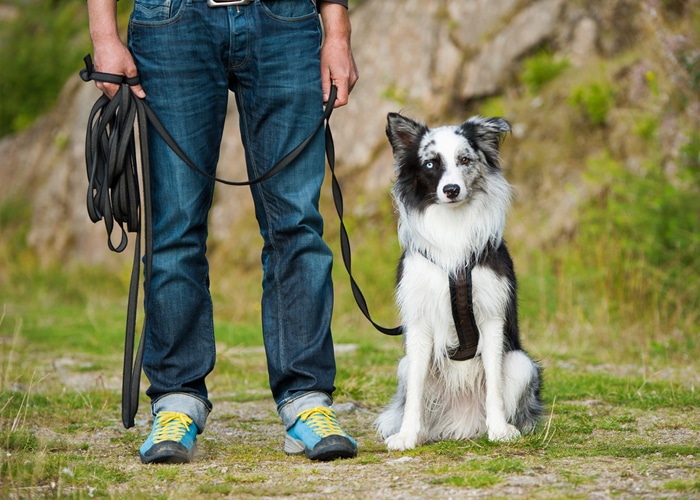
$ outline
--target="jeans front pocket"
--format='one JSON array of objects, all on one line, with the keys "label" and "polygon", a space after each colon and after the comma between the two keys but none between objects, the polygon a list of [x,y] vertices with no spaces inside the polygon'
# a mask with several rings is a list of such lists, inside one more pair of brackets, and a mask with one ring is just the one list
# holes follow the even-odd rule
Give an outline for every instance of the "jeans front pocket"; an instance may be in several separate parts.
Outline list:
[{"label": "jeans front pocket", "polygon": [[261,3],[266,14],[271,18],[280,21],[286,22],[304,20],[317,15],[317,11],[313,0],[262,0]]},{"label": "jeans front pocket", "polygon": [[134,0],[134,8],[131,17],[131,22],[136,24],[153,26],[167,24],[172,22],[182,15],[188,0]]}]

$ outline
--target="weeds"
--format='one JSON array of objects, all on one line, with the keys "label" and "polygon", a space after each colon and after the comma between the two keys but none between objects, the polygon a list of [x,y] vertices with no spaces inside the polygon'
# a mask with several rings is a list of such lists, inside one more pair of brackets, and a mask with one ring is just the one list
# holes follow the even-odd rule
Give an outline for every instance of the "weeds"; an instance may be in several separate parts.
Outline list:
[{"label": "weeds", "polygon": [[567,102],[582,113],[591,125],[598,126],[602,126],[606,124],[609,111],[613,108],[615,101],[614,92],[610,84],[606,81],[600,81],[574,87]]},{"label": "weeds", "polygon": [[563,73],[566,69],[570,67],[570,63],[568,59],[560,57],[547,50],[543,50],[525,60],[523,72],[520,77],[521,82],[525,85],[531,94],[536,94],[549,82],[553,80]]}]

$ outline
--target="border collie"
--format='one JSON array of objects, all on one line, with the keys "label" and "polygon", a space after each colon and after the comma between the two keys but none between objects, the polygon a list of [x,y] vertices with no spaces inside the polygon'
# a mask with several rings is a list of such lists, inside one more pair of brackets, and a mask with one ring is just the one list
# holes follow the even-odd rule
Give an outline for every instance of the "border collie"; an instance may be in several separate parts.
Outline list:
[{"label": "border collie", "polygon": [[[503,238],[506,214],[510,204],[510,187],[503,176],[499,163],[499,144],[510,126],[505,119],[473,117],[458,126],[445,126],[433,129],[396,113],[389,113],[386,132],[393,150],[396,178],[392,192],[399,212],[398,235],[403,251],[398,270],[396,295],[403,327],[405,355],[398,365],[398,389],[394,399],[373,424],[390,450],[407,450],[424,443],[448,439],[472,439],[487,433],[489,440],[508,442],[534,430],[544,409],[540,397],[541,369],[521,347],[518,328],[516,282],[512,261]],[[470,341],[457,333],[464,322],[471,323],[471,352],[463,345]],[[454,292],[468,282],[468,295]],[[468,276],[460,282],[455,278],[460,274]]]}]

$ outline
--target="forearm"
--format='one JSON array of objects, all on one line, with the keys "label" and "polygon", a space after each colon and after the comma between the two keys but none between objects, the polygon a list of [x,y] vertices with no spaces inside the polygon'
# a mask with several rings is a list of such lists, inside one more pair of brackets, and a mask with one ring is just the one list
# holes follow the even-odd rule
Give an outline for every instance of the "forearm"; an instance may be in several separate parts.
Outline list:
[{"label": "forearm", "polygon": [[117,24],[116,5],[117,0],[87,0],[89,26],[91,38],[93,42],[93,46],[108,42],[112,43],[116,41],[120,41]]},{"label": "forearm", "polygon": [[345,105],[348,101],[348,96],[358,78],[358,74],[351,47],[351,26],[347,7],[337,3],[323,2],[318,5],[322,20],[324,32],[324,38],[321,50],[321,73],[324,101],[328,99],[329,92],[332,83],[336,86],[338,91],[335,107]]},{"label": "forearm", "polygon": [[[87,0],[88,10],[89,29],[93,45],[95,69],[102,72],[133,77],[137,75],[137,69],[131,55],[119,36],[116,7],[117,0]],[[96,82],[96,86],[109,97],[113,97],[118,88],[118,85],[101,82]],[[140,98],[146,97],[141,85],[133,85],[130,90]]]},{"label": "forearm", "polygon": [[321,15],[325,37],[341,41],[350,45],[351,27],[347,8],[340,3],[326,2],[319,3],[319,11]]},{"label": "forearm", "polygon": [[320,0],[319,4],[320,2],[321,4],[326,3],[333,3],[341,5],[345,7],[346,8],[348,8],[348,0]]}]

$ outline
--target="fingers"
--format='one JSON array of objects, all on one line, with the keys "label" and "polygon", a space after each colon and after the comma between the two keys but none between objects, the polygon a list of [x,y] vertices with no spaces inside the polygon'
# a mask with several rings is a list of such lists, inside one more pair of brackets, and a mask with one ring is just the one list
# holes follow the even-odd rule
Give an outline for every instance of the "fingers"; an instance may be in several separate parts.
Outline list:
[{"label": "fingers", "polygon": [[110,99],[112,99],[120,88],[119,85],[97,81],[96,80],[95,84],[98,89],[105,95]]},{"label": "fingers", "polygon": [[[95,45],[95,58],[94,65],[96,71],[117,75],[122,75],[129,79],[139,75],[133,59],[129,51],[119,40],[108,44],[100,45]],[[119,89],[119,84],[103,82],[96,82],[97,88],[105,94],[108,98],[112,99]],[[139,84],[130,86],[131,92],[137,97],[142,99],[147,96],[142,86]]]},{"label": "fingers", "polygon": [[131,92],[137,97],[141,99],[143,99],[147,96],[144,90],[140,84],[139,85],[131,86],[130,87]]},{"label": "fingers", "polygon": [[322,71],[322,87],[324,104],[328,102],[331,84],[335,85],[337,89],[337,93],[336,100],[334,104],[335,108],[343,106],[347,104],[349,100],[349,96],[359,77],[354,60],[351,55],[339,60],[343,62],[339,64],[331,63],[327,65],[324,71]]},{"label": "fingers", "polygon": [[[332,80],[331,83],[335,86],[337,90],[336,99],[334,103],[334,108],[340,107],[345,105],[348,103],[351,90],[350,86],[347,80]],[[330,90],[330,83],[329,86],[329,91],[324,93],[324,103],[328,102]]]},{"label": "fingers", "polygon": [[[120,87],[119,85],[110,83],[96,81],[96,87],[104,94],[111,100],[116,94]],[[141,85],[135,85],[129,87],[131,92],[138,98],[143,99],[147,96],[144,90]]]}]

